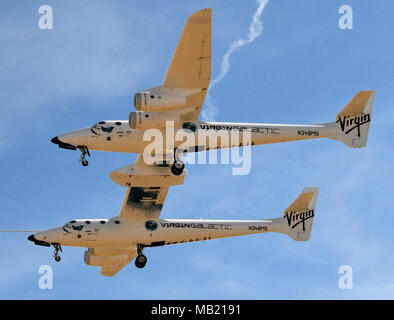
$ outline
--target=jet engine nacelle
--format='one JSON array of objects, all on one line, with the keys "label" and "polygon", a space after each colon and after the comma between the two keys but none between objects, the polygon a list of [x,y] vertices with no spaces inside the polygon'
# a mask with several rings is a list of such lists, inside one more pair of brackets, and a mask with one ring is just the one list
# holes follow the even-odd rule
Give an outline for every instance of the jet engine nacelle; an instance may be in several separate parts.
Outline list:
[{"label": "jet engine nacelle", "polygon": [[129,261],[129,257],[127,254],[123,254],[112,256],[100,256],[92,255],[87,249],[84,254],[84,260],[85,264],[92,266],[103,266],[117,264],[123,263]]},{"label": "jet engine nacelle", "polygon": [[160,129],[164,129],[166,126],[166,121],[174,121],[174,127],[180,122],[179,116],[174,116],[174,114],[170,114],[165,112],[144,112],[138,111],[136,112],[131,112],[129,116],[129,126],[133,129],[144,130],[153,128]]},{"label": "jet engine nacelle", "polygon": [[186,103],[186,99],[184,96],[180,96],[164,94],[160,94],[152,92],[146,91],[147,92],[142,92],[134,94],[134,106],[137,111],[156,112],[160,112],[173,110],[185,107]]}]

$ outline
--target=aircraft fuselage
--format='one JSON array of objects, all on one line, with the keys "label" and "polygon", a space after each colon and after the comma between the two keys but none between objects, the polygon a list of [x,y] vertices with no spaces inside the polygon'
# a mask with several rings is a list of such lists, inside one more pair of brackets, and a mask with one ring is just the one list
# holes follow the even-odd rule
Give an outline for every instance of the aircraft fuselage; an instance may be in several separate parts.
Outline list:
[{"label": "aircraft fuselage", "polygon": [[114,219],[86,220],[75,220],[69,223],[64,226],[51,229],[34,234],[34,240],[51,244],[56,243],[63,246],[113,248],[125,248],[140,244],[148,247],[207,240],[235,236],[268,232],[285,232],[287,221],[283,218],[277,218],[266,220],[201,220],[161,219],[137,221],[123,220]]},{"label": "aircraft fuselage", "polygon": [[195,124],[195,131],[178,127],[167,129],[154,129],[134,130],[129,127],[129,121],[122,121],[104,121],[92,127],[86,128],[61,135],[53,139],[52,142],[75,146],[85,146],[90,150],[132,153],[142,153],[146,147],[156,139],[158,133],[161,132],[164,149],[178,148],[188,152],[237,147],[251,145],[256,145],[319,138],[334,138],[340,126],[336,123],[329,123],[313,125],[267,124],[216,122],[204,122],[200,121]]}]

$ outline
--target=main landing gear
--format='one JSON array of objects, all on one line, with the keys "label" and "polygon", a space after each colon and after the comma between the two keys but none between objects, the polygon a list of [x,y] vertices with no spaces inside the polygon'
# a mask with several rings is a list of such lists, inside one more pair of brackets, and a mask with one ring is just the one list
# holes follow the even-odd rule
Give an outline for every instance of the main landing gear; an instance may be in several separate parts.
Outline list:
[{"label": "main landing gear", "polygon": [[176,160],[171,167],[171,172],[175,175],[180,175],[182,174],[185,167],[185,164],[180,160]]},{"label": "main landing gear", "polygon": [[142,250],[144,249],[144,246],[140,244],[138,244],[137,247],[137,252],[138,254],[135,260],[135,266],[138,268],[144,268],[147,262],[147,260],[146,256],[142,254]]},{"label": "main landing gear", "polygon": [[56,262],[60,262],[61,258],[58,253],[59,251],[62,252],[62,248],[61,248],[60,244],[56,243],[54,243],[52,244],[55,250],[54,249],[54,253],[53,256]]},{"label": "main landing gear", "polygon": [[87,162],[86,157],[87,154],[90,158],[90,153],[87,147],[85,146],[78,146],[78,147],[81,152],[81,153],[79,161],[81,161],[82,164],[85,168],[88,164],[88,160]]},{"label": "main landing gear", "polygon": [[174,152],[174,161],[170,169],[171,169],[172,174],[176,175],[180,175],[182,174],[185,167],[185,165],[180,159],[180,158],[182,155],[182,151],[178,150],[180,149],[175,149]]}]

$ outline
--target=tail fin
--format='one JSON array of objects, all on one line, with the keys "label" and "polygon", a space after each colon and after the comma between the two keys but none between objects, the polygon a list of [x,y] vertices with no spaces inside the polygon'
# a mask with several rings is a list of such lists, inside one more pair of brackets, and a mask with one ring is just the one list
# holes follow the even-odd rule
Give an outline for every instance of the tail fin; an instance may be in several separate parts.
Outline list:
[{"label": "tail fin", "polygon": [[311,230],[314,217],[315,213],[315,208],[318,196],[319,188],[305,188],[295,201],[284,211],[283,217],[285,226],[283,232],[289,236],[296,241],[306,241],[310,239]]},{"label": "tail fin", "polygon": [[367,142],[369,127],[372,115],[373,103],[374,103],[375,91],[372,90],[368,91],[359,91],[337,116],[336,120],[337,132],[334,138],[341,141],[351,148],[358,148],[366,146]]}]

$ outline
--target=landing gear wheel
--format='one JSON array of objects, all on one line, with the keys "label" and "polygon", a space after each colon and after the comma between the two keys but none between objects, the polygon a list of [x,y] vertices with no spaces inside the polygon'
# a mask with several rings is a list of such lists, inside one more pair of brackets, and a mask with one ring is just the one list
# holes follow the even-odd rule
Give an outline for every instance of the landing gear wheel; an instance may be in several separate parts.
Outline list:
[{"label": "landing gear wheel", "polygon": [[137,256],[135,260],[135,264],[137,268],[141,268],[145,267],[145,266],[147,262],[147,257],[142,254],[141,254]]},{"label": "landing gear wheel", "polygon": [[56,243],[52,243],[53,246],[55,250],[54,249],[54,253],[53,256],[56,262],[60,262],[61,258],[58,254],[59,250],[60,251],[62,252],[62,248],[61,248],[60,244]]},{"label": "landing gear wheel", "polygon": [[81,161],[82,164],[85,168],[88,164],[88,161],[86,159],[86,155],[90,156],[90,153],[87,147],[85,146],[78,146],[78,147],[81,152],[80,158],[79,161]]},{"label": "landing gear wheel", "polygon": [[182,174],[185,167],[184,163],[182,161],[178,160],[176,161],[175,161],[171,167],[171,172],[175,175],[180,175]]}]

